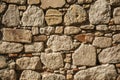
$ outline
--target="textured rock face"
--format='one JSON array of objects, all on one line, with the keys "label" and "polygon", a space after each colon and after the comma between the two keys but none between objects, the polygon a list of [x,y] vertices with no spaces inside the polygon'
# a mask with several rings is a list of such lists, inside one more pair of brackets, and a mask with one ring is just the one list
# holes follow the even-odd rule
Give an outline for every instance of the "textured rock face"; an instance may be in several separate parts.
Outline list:
[{"label": "textured rock face", "polygon": [[109,4],[108,4],[106,0],[97,0],[91,7],[89,11],[89,19],[91,24],[105,24],[109,23],[110,17],[111,16],[110,12],[111,8]]},{"label": "textured rock face", "polygon": [[120,61],[120,53],[119,55],[120,51],[120,45],[116,46],[104,49],[99,55],[99,57],[98,55],[100,63],[119,63]]},{"label": "textured rock face", "polygon": [[1,0],[6,2],[9,3],[14,3],[21,4],[25,4],[27,0]]},{"label": "textured rock face", "polygon": [[39,52],[43,51],[44,47],[44,43],[42,42],[36,42],[32,44],[28,44],[24,46],[25,50],[25,52],[29,52],[27,53],[32,52]]},{"label": "textured rock face", "polygon": [[44,75],[42,79],[43,80],[65,80],[65,76],[57,74],[47,74],[49,75]]},{"label": "textured rock face", "polygon": [[30,43],[32,39],[32,35],[30,30],[16,29],[5,28],[4,30],[3,28],[3,40],[13,42],[13,41],[16,42],[29,43]]},{"label": "textured rock face", "polygon": [[72,34],[76,34],[80,32],[82,30],[78,27],[72,26],[67,26],[69,27],[65,27],[64,32],[64,34],[71,35]]},{"label": "textured rock face", "polygon": [[41,61],[39,57],[30,57],[32,58],[26,57],[22,57],[24,58],[20,58],[16,60],[16,66],[18,70],[29,69],[35,70],[35,69],[39,70],[37,69],[41,69],[41,64],[42,66]]},{"label": "textured rock face", "polygon": [[44,20],[44,15],[43,10],[38,7],[34,6],[29,6],[25,12],[23,14],[22,21],[22,25],[25,26],[41,26],[39,27],[43,26]]},{"label": "textured rock face", "polygon": [[63,65],[63,59],[62,54],[58,52],[59,53],[42,53],[41,56],[41,60],[42,62],[47,68],[52,69],[58,69],[62,67],[63,67],[64,63]]},{"label": "textured rock face", "polygon": [[120,18],[119,20],[120,16],[120,7],[118,7],[114,9],[113,15],[114,23],[116,24],[120,24]]},{"label": "textured rock face", "polygon": [[119,2],[120,4],[120,0],[109,0],[111,5],[120,5]]},{"label": "textured rock face", "polygon": [[41,0],[28,0],[28,4],[39,4]]},{"label": "textured rock face", "polygon": [[79,5],[80,4],[86,3],[90,3],[94,0],[78,0]]},{"label": "textured rock face", "polygon": [[80,6],[78,5],[74,5],[70,6],[70,7],[65,15],[64,20],[65,25],[69,25],[77,23],[81,23],[85,21],[86,21],[87,17],[86,11]]},{"label": "textured rock face", "polygon": [[24,70],[21,75],[20,78],[20,80],[42,80],[41,77],[40,73],[30,70]]},{"label": "textured rock face", "polygon": [[115,80],[117,76],[115,75],[117,75],[114,65],[111,65],[108,64],[99,66],[96,67],[90,68],[86,70],[82,70],[77,73],[76,74],[74,77],[75,80]]},{"label": "textured rock face", "polygon": [[5,8],[8,6],[4,3],[1,3],[0,6],[0,12],[1,14],[4,10],[5,12]]},{"label": "textured rock face", "polygon": [[23,49],[23,45],[19,43],[13,43],[5,42],[1,42],[0,45],[0,54],[4,54],[13,53],[18,53],[22,51]]},{"label": "textured rock face", "polygon": [[95,47],[94,47],[91,45],[81,44],[81,45],[73,54],[73,58],[72,56],[73,60],[73,64],[76,65],[81,65],[92,66],[96,65],[96,51]]},{"label": "textured rock face", "polygon": [[113,41],[116,42],[120,42],[120,34],[117,34],[113,35]]},{"label": "textured rock face", "polygon": [[5,68],[7,65],[6,58],[4,56],[0,56],[0,69],[3,68]]},{"label": "textured rock face", "polygon": [[51,9],[47,10],[46,14],[45,19],[48,25],[56,25],[61,23],[62,21],[62,13],[55,9]]},{"label": "textured rock face", "polygon": [[95,37],[94,42],[93,40],[93,45],[97,47],[104,48],[108,47],[112,45],[112,39],[111,38],[103,37]]},{"label": "textured rock face", "polygon": [[5,70],[0,70],[0,79],[3,80],[17,80],[16,74],[15,70],[11,69],[12,70],[5,69],[7,70],[3,69]]},{"label": "textured rock face", "polygon": [[51,7],[54,8],[63,7],[65,3],[65,0],[41,0],[41,7],[44,9]]},{"label": "textured rock face", "polygon": [[18,26],[20,23],[19,11],[17,6],[15,5],[9,5],[7,10],[3,16],[2,21],[3,24],[9,27],[14,26]]},{"label": "textured rock face", "polygon": [[71,37],[65,35],[61,36],[56,35],[52,35],[52,37],[51,35],[47,42],[47,46],[49,47],[54,51],[68,50],[70,50],[74,47],[73,44]]}]

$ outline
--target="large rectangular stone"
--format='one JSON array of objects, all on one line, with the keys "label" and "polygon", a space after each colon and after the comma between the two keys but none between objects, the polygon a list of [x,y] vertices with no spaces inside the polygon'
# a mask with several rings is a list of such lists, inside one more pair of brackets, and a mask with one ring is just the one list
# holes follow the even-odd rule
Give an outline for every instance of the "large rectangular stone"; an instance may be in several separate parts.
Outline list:
[{"label": "large rectangular stone", "polygon": [[5,28],[3,30],[3,40],[7,41],[16,42],[29,43],[31,43],[32,39],[32,35],[30,30],[19,29],[15,29]]}]

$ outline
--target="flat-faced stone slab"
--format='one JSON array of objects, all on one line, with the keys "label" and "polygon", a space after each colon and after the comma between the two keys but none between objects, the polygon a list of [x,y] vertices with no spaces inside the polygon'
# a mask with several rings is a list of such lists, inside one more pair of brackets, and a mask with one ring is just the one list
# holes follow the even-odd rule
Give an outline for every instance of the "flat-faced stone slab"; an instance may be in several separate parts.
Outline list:
[{"label": "flat-faced stone slab", "polygon": [[104,65],[102,65],[91,68],[84,70],[82,70],[76,73],[74,77],[75,80],[115,80],[117,76],[117,73],[114,65],[106,64]]},{"label": "flat-faced stone slab", "polygon": [[73,64],[76,65],[80,66],[81,65],[88,66],[92,66],[96,65],[96,51],[95,47],[94,47],[91,45],[81,44],[81,46],[76,50],[75,51],[73,54],[72,58],[73,60]]},{"label": "flat-faced stone slab", "polygon": [[15,29],[5,28],[3,30],[3,40],[5,41],[18,42],[27,43],[31,43],[32,39],[32,35],[30,30],[19,29]]},{"label": "flat-faced stone slab", "polygon": [[5,54],[14,53],[18,53],[22,51],[23,49],[23,45],[19,43],[15,43],[5,42],[1,42],[0,45],[0,54]]}]

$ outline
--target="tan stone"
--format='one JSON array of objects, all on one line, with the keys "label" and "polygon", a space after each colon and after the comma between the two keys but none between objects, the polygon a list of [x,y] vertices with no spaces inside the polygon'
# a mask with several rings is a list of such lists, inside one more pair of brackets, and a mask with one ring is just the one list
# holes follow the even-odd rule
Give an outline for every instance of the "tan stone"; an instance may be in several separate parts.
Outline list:
[{"label": "tan stone", "polygon": [[62,21],[62,13],[55,9],[48,9],[45,16],[45,19],[48,25],[56,25],[61,23]]},{"label": "tan stone", "polygon": [[5,28],[3,30],[3,40],[7,41],[16,42],[29,43],[31,43],[32,39],[32,35],[30,30],[19,29],[15,29]]},{"label": "tan stone", "polygon": [[42,63],[41,65],[41,61],[39,57],[23,57],[16,60],[16,68],[17,70],[21,70],[28,69],[37,70],[41,69]]},{"label": "tan stone", "polygon": [[31,5],[32,4],[39,4],[40,2],[40,0],[28,0],[27,3]]},{"label": "tan stone", "polygon": [[33,41],[37,42],[42,41],[44,42],[47,41],[47,36],[45,35],[38,35],[33,37]]},{"label": "tan stone", "polygon": [[116,42],[120,42],[120,33],[113,35],[113,41]]},{"label": "tan stone", "polygon": [[65,5],[65,0],[41,0],[41,7],[44,9],[51,7],[54,8],[63,7],[64,3]]},{"label": "tan stone", "polygon": [[6,3],[0,3],[0,13],[4,12],[6,7],[7,7]]},{"label": "tan stone", "polygon": [[39,28],[37,27],[32,27],[32,34],[34,35],[38,35],[39,33]]},{"label": "tan stone", "polygon": [[73,60],[73,64],[79,66],[83,65],[84,66],[92,66],[96,65],[96,50],[94,46],[85,44],[81,44],[81,46],[76,50],[75,51],[73,54],[72,58]]},{"label": "tan stone", "polygon": [[79,5],[71,5],[69,9],[68,8],[67,12],[64,17],[64,21],[65,25],[71,25],[77,23],[81,23],[85,21],[86,21],[87,17],[86,11],[83,9],[84,8]]},{"label": "tan stone", "polygon": [[91,30],[95,28],[95,26],[93,25],[83,25],[79,27],[82,29],[88,30],[86,29]]},{"label": "tan stone", "polygon": [[7,66],[7,62],[5,57],[4,56],[0,56],[0,69],[3,68],[5,68]]},{"label": "tan stone", "polygon": [[20,10],[24,10],[24,11],[28,8],[25,6],[19,6],[18,9]]},{"label": "tan stone", "polygon": [[110,28],[109,29],[113,31],[120,31],[120,25],[113,25],[108,27]]},{"label": "tan stone", "polygon": [[67,80],[73,80],[73,75],[71,74],[67,74],[66,79]]},{"label": "tan stone", "polygon": [[6,2],[9,3],[21,4],[25,4],[27,0],[1,0]]},{"label": "tan stone", "polygon": [[78,0],[78,3],[80,4],[89,3],[90,3],[94,0]]},{"label": "tan stone", "polygon": [[60,34],[64,33],[63,32],[63,26],[57,26],[55,30],[55,33]]},{"label": "tan stone", "polygon": [[41,77],[40,73],[35,71],[29,70],[24,70],[20,76],[20,80],[42,80]]}]

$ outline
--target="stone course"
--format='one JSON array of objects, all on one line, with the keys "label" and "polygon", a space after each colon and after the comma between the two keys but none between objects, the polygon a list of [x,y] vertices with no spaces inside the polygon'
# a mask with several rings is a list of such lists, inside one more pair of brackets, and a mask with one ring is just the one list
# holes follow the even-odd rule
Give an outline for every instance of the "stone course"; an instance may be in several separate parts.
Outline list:
[{"label": "stone course", "polygon": [[120,0],[0,0],[0,80],[120,80]]}]

